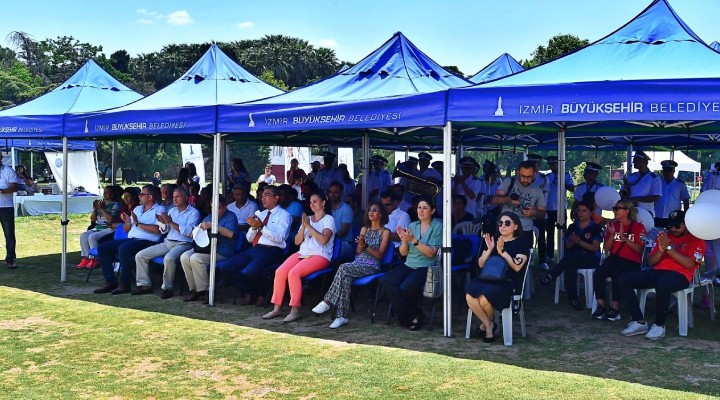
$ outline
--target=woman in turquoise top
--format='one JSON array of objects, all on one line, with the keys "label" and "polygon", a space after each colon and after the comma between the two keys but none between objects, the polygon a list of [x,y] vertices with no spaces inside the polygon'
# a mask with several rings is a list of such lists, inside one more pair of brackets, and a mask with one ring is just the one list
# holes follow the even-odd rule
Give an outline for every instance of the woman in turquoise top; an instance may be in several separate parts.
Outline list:
[{"label": "woman in turquoise top", "polygon": [[418,304],[426,279],[428,266],[436,265],[438,251],[442,244],[442,222],[438,219],[433,219],[436,209],[434,200],[428,196],[420,196],[417,203],[418,221],[413,222],[407,227],[398,226],[396,230],[401,240],[399,250],[401,255],[406,257],[405,264],[390,270],[382,279],[382,286],[390,301],[401,325],[414,331],[421,329],[424,319],[424,315]]}]

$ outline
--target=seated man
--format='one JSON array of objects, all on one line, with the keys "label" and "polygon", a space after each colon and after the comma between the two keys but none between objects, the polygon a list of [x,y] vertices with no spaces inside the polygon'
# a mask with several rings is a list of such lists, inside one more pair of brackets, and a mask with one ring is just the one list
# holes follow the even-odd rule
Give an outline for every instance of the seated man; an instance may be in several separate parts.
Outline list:
[{"label": "seated man", "polygon": [[351,207],[343,201],[343,185],[335,180],[330,185],[327,195],[328,200],[331,205],[332,215],[335,221],[335,240],[340,240],[342,243],[338,261],[344,261],[352,259],[353,246],[350,243],[355,239],[352,235],[353,212]]},{"label": "seated man", "polygon": [[158,215],[157,220],[165,226],[161,228],[161,232],[168,232],[167,236],[163,242],[140,251],[135,257],[136,265],[136,282],[137,288],[132,291],[133,295],[149,294],[153,292],[149,275],[149,265],[152,259],[163,256],[163,278],[161,299],[167,299],[173,297],[173,286],[178,260],[183,253],[192,248],[192,242],[191,235],[193,227],[198,223],[200,216],[198,210],[188,203],[188,193],[184,187],[178,187],[172,194],[172,199],[174,206],[169,212]]},{"label": "seated man", "polygon": [[[201,300],[205,303],[208,299],[208,266],[210,263],[210,254],[196,252],[193,248],[183,253],[180,258],[182,267],[188,284],[189,294],[182,300],[186,302]],[[235,232],[238,231],[238,223],[235,214],[228,209],[226,200],[221,194],[218,198],[218,226],[217,259],[219,261],[231,256],[235,251]],[[200,229],[207,230],[211,230],[212,214],[206,217],[200,225]],[[245,183],[237,184],[232,190],[245,185]]]},{"label": "seated man", "polygon": [[222,274],[227,278],[236,278],[242,289],[246,294],[240,304],[247,305],[254,301],[263,306],[265,302],[264,296],[267,289],[267,283],[264,273],[271,266],[280,264],[284,259],[286,255],[284,251],[291,223],[290,214],[279,206],[280,191],[277,186],[269,185],[263,190],[261,198],[263,209],[247,219],[250,228],[245,236],[252,246],[244,251],[229,258],[226,263],[226,267],[217,269],[218,273]]},{"label": "seated man", "polygon": [[[620,282],[621,294],[627,304],[632,320],[621,333],[624,337],[645,334],[646,338],[652,340],[657,340],[665,336],[665,319],[668,312],[671,293],[688,288],[693,279],[693,275],[702,261],[706,247],[704,241],[697,238],[688,232],[684,222],[685,212],[677,210],[671,213],[668,224],[669,234],[664,232],[659,233],[648,261],[652,269],[629,272],[620,276]],[[655,288],[656,309],[655,324],[649,329],[638,303],[638,299],[634,289],[644,289]]]},{"label": "seated man", "polygon": [[246,222],[247,218],[252,216],[258,209],[257,203],[249,198],[249,186],[245,183],[239,183],[234,186],[232,191],[234,202],[227,206],[228,211],[230,211],[236,216],[239,229],[244,232],[248,231],[250,227]]},{"label": "seated man", "polygon": [[[100,244],[98,248],[98,257],[106,285],[93,291],[98,294],[111,292],[113,295],[130,293],[131,272],[136,269],[135,255],[140,251],[156,244],[162,237],[156,222],[156,216],[166,211],[159,203],[161,197],[159,188],[152,185],[144,185],[139,195],[139,205],[134,208],[131,215],[120,214],[124,223],[115,229],[123,229],[129,234],[127,239],[113,240]],[[119,284],[114,272],[113,266],[116,256],[119,256],[120,264],[120,280]]]}]

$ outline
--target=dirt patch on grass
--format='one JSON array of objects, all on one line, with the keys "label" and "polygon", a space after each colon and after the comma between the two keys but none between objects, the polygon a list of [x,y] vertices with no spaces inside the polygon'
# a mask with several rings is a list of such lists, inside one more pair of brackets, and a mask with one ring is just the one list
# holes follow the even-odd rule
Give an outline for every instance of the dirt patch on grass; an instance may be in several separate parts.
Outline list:
[{"label": "dirt patch on grass", "polygon": [[32,316],[24,319],[12,320],[8,320],[0,321],[0,329],[7,330],[21,330],[33,327],[45,326],[49,326],[58,325],[53,321],[40,316]]}]

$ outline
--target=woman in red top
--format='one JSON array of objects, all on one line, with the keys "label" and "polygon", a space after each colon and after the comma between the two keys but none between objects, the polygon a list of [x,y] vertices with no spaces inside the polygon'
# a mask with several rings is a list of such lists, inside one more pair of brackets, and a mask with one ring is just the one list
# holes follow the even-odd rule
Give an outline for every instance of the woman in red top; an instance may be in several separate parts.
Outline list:
[{"label": "woman in red top", "polygon": [[619,277],[626,272],[641,270],[642,255],[645,245],[641,236],[645,233],[645,228],[637,219],[637,212],[630,199],[622,199],[612,208],[615,218],[608,223],[603,244],[604,250],[609,253],[606,259],[595,271],[593,278],[597,306],[591,318],[613,321],[617,321],[622,318],[619,312],[619,301],[614,300],[611,307],[606,311],[605,296],[605,280],[610,276],[612,283],[612,289],[615,294],[620,294]]}]

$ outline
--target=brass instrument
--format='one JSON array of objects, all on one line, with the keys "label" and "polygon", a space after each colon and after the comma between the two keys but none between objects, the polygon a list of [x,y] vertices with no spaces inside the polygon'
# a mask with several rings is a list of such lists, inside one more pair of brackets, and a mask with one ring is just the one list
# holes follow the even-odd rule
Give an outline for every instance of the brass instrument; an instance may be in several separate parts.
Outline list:
[{"label": "brass instrument", "polygon": [[415,195],[427,195],[433,197],[433,198],[437,196],[439,192],[439,186],[435,183],[431,181],[415,175],[409,172],[402,170],[402,166],[398,165],[393,171],[392,178],[402,178],[406,183],[405,189],[406,191]]}]

